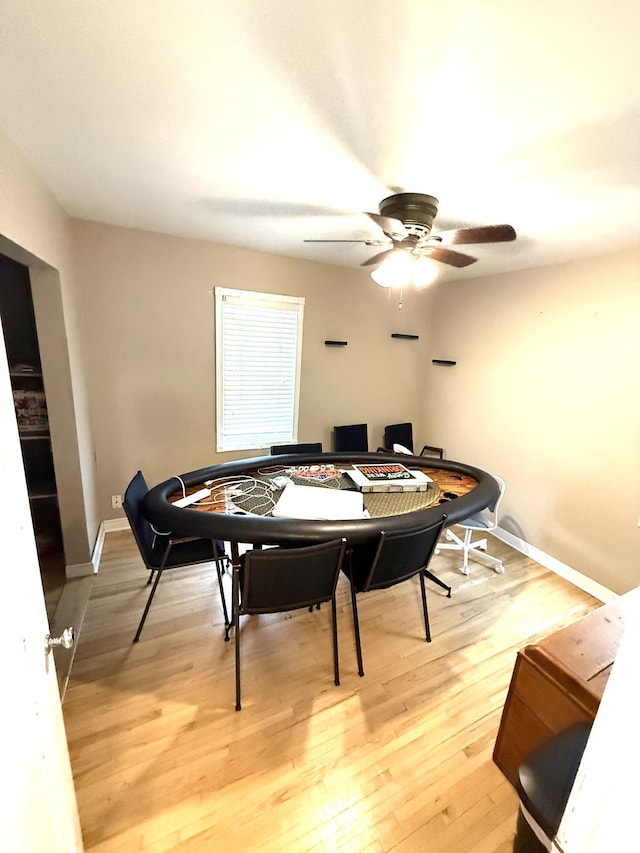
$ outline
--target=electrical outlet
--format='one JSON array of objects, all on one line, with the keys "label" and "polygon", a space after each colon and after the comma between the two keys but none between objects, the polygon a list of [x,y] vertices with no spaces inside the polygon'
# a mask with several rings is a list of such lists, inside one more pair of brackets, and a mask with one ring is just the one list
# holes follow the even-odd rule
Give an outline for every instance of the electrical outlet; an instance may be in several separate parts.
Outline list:
[{"label": "electrical outlet", "polygon": [[122,496],[120,495],[112,495],[112,507],[113,509],[117,509],[122,508]]}]

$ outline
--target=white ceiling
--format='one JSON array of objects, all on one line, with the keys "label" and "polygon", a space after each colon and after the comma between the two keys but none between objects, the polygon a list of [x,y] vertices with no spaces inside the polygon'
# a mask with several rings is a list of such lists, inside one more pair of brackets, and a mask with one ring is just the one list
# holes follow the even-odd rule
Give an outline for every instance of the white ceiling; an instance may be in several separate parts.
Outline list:
[{"label": "white ceiling", "polygon": [[379,238],[381,233],[362,211],[377,211],[379,200],[398,190],[436,195],[441,203],[433,232],[459,226],[511,223],[519,234],[516,243],[462,248],[480,260],[464,270],[442,266],[443,278],[463,278],[593,255],[640,242],[640,3],[636,0],[440,0],[107,0],[2,0],[0,7],[0,128],[20,149],[71,216],[223,242],[353,267],[380,250],[359,244],[304,244],[304,238]]}]

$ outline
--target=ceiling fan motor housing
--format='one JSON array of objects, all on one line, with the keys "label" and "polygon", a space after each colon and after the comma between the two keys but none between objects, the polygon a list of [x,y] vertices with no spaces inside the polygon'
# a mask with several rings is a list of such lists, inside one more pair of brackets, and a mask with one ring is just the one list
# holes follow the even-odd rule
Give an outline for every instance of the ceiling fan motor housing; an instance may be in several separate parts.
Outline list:
[{"label": "ceiling fan motor housing", "polygon": [[430,195],[414,193],[400,193],[388,197],[380,202],[379,209],[381,215],[401,221],[409,233],[419,237],[423,237],[429,234],[438,211],[438,199]]}]

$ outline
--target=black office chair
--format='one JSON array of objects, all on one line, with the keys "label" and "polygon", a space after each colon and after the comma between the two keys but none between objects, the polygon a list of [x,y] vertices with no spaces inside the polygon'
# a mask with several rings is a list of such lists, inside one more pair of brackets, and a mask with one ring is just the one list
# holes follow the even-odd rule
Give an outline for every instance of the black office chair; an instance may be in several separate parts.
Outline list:
[{"label": "black office chair", "polygon": [[336,452],[340,452],[359,451],[368,452],[368,428],[366,423],[360,424],[334,426],[334,448]]},{"label": "black office chair", "polygon": [[243,555],[239,569],[234,571],[233,584],[233,617],[235,630],[236,710],[241,710],[241,680],[240,615],[284,612],[306,607],[310,609],[330,600],[332,607],[332,629],[335,685],[339,685],[339,669],[337,623],[335,596],[337,581],[343,562],[346,544],[346,539],[338,539],[326,543],[291,549],[277,547],[261,550],[250,550]]},{"label": "black office chair", "polygon": [[356,594],[372,590],[388,588],[418,575],[420,579],[426,640],[431,643],[431,636],[428,615],[425,578],[430,579],[447,591],[448,597],[451,597],[451,588],[429,571],[428,566],[444,524],[444,517],[429,525],[402,532],[389,534],[382,532],[375,550],[366,546],[355,546],[349,553],[349,558],[342,567],[350,581],[354,628],[359,675],[364,676]]},{"label": "black office chair", "polygon": [[[384,449],[390,451],[394,451],[394,445],[407,449],[398,451],[403,452],[409,451],[414,454],[413,432],[411,422],[388,425],[384,428]],[[444,452],[443,448],[429,445],[424,445],[419,455],[422,456],[430,456],[442,459],[444,456]]]},{"label": "black office chair", "polygon": [[543,853],[551,849],[562,819],[591,731],[591,723],[577,723],[558,734],[553,735],[530,753],[519,766],[517,790],[520,798],[520,805],[517,821],[517,829],[512,850],[517,853]]},{"label": "black office chair", "polygon": [[281,455],[295,453],[303,454],[304,453],[322,453],[322,445],[321,441],[316,443],[288,444],[271,446],[270,451],[270,455]]},{"label": "black office chair", "polygon": [[162,575],[165,570],[184,567],[207,562],[215,562],[225,624],[228,633],[229,620],[222,582],[222,574],[226,558],[224,542],[200,538],[176,538],[170,533],[156,532],[141,512],[142,501],[149,490],[142,472],[138,471],[127,487],[124,495],[123,506],[143,561],[150,573],[148,584],[153,583],[143,614],[134,638],[134,642],[138,641]]}]

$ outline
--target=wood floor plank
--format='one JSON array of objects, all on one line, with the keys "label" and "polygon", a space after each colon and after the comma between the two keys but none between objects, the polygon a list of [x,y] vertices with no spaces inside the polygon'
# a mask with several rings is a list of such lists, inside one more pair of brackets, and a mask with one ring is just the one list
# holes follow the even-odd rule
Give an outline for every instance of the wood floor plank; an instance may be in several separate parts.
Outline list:
[{"label": "wood floor plank", "polygon": [[365,678],[357,676],[349,586],[342,577],[338,585],[337,610],[340,639],[341,685],[333,685],[330,609],[245,618],[242,625],[243,711],[234,711],[234,642],[226,643],[215,572],[211,565],[177,571],[162,580],[139,644],[131,643],[148,593],[147,576],[129,531],[106,536],[100,571],[96,576],[63,707],[86,850],[96,853],[155,851],[333,851],[360,853],[455,850],[461,853],[506,853],[514,837],[518,796],[490,759],[517,650],[597,607],[598,601],[497,540],[490,539],[490,549],[505,561],[504,575],[473,562],[469,577],[460,574],[458,554],[448,551],[433,558],[432,571],[454,587],[451,600],[432,584],[427,585],[433,643],[425,643],[417,581],[359,597]]}]

